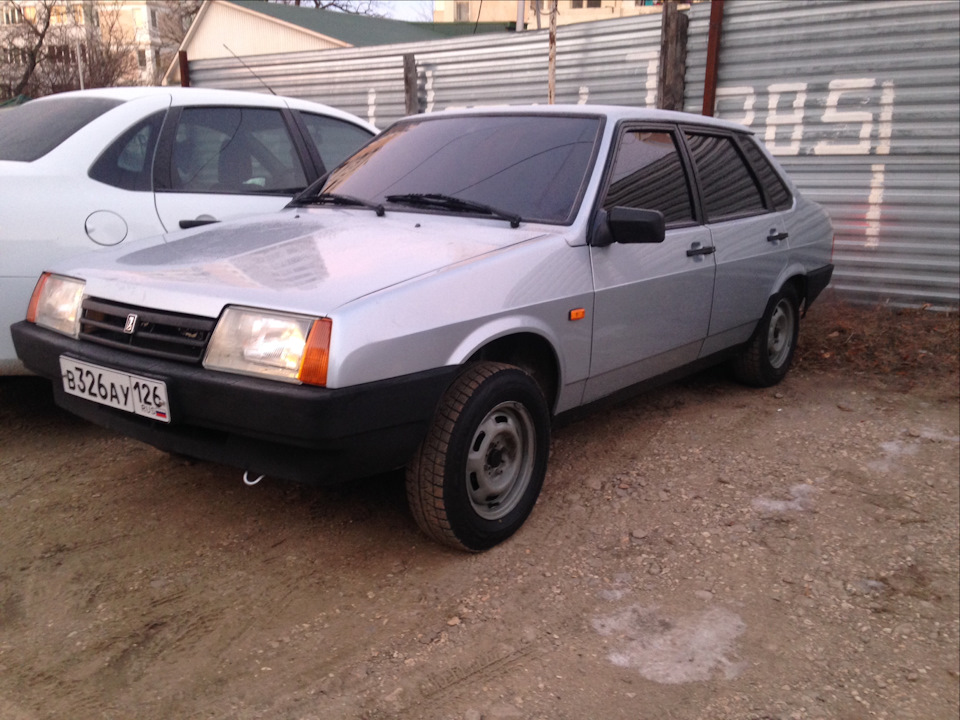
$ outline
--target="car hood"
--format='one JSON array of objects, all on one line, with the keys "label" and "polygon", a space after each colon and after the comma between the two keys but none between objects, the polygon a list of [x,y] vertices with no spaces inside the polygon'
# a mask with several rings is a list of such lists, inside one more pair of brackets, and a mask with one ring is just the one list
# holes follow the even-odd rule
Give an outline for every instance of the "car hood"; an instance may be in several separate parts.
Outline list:
[{"label": "car hood", "polygon": [[206,316],[218,316],[225,304],[237,304],[322,315],[359,298],[383,289],[543,235],[541,228],[511,228],[504,221],[395,212],[380,218],[368,210],[338,209],[291,209],[276,213],[202,228],[165,237],[166,242],[135,243],[122,249],[85,255],[59,264],[53,270],[86,280],[86,295],[133,305]]}]

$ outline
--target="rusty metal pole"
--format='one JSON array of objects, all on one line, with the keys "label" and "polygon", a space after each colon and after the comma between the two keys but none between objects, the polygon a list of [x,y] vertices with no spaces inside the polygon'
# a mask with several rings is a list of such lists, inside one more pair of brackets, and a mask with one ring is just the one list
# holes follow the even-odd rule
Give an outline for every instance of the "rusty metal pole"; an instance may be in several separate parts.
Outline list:
[{"label": "rusty metal pole", "polygon": [[709,27],[707,58],[705,76],[702,115],[713,117],[716,99],[718,63],[720,47],[724,0],[712,0]]},{"label": "rusty metal pole", "polygon": [[190,87],[189,63],[186,51],[180,50],[178,53],[180,76],[180,83],[182,87]]},{"label": "rusty metal pole", "polygon": [[558,0],[552,0],[550,12],[549,39],[548,85],[548,104],[555,104],[556,67],[556,39]]}]

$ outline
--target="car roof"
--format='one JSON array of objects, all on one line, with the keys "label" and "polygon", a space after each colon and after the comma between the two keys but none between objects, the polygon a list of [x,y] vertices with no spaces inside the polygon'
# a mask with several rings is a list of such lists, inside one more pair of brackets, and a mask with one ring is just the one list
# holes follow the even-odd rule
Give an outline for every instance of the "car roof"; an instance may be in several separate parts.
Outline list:
[{"label": "car roof", "polygon": [[[509,115],[550,115],[596,117],[603,117],[613,123],[624,121],[640,121],[696,124],[701,126],[752,133],[751,129],[737,123],[697,114],[641,107],[579,104],[556,104],[552,105],[511,105],[450,109],[437,112],[432,115],[445,117],[458,116]],[[416,115],[408,118],[423,118],[428,116]]]},{"label": "car roof", "polygon": [[297,98],[254,92],[221,89],[172,86],[137,86],[129,87],[101,88],[66,92],[39,98],[32,102],[41,102],[47,99],[73,97],[92,97],[105,98],[125,102],[147,97],[166,96],[170,97],[174,105],[208,104],[237,104],[248,105],[252,103],[267,107],[289,107],[295,109],[320,113],[361,125],[373,133],[378,132],[377,128],[363,119],[344,111],[323,104]]}]

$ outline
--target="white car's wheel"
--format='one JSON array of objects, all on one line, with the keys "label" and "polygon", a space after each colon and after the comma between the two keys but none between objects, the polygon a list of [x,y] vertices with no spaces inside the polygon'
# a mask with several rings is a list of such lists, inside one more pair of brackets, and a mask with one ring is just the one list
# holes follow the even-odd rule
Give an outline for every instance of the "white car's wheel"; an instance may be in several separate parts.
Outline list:
[{"label": "white car's wheel", "polygon": [[428,434],[407,469],[407,495],[413,516],[425,533],[443,544],[475,552],[490,548],[513,534],[524,522],[534,507],[544,479],[549,449],[550,420],[545,400],[535,381],[521,369],[505,364],[486,362],[466,367],[443,396]]}]

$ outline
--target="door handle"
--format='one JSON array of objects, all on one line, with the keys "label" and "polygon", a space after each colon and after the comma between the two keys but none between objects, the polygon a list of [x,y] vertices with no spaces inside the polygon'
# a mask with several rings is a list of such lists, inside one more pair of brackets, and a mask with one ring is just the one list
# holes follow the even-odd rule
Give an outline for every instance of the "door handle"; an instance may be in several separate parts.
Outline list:
[{"label": "door handle", "polygon": [[694,247],[692,247],[686,251],[687,257],[706,255],[713,254],[716,250],[715,246],[711,246],[697,247],[698,243],[696,243]]},{"label": "door handle", "polygon": [[205,225],[219,222],[219,220],[211,218],[209,219],[201,219],[184,219],[179,221],[179,227],[182,229],[188,229]]},{"label": "door handle", "polygon": [[784,232],[776,233],[773,229],[769,234],[766,239],[769,242],[775,242],[783,240],[788,238],[788,233]]}]

